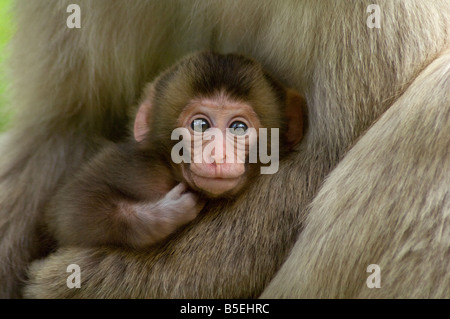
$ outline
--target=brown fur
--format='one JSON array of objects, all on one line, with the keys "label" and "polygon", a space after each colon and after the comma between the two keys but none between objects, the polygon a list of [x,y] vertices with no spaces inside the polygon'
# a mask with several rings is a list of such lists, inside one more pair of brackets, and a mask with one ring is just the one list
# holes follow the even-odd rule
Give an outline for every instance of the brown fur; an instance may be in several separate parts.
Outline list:
[{"label": "brown fur", "polygon": [[[14,43],[15,87],[17,91],[13,102],[19,113],[0,158],[0,257],[0,296],[19,296],[26,268],[33,259],[41,256],[37,226],[43,207],[61,180],[95,152],[97,137],[116,139],[125,133],[126,110],[122,107],[135,102],[148,74],[154,75],[177,58],[191,51],[209,47],[222,52],[239,52],[253,56],[278,79],[306,95],[309,107],[309,131],[298,148],[299,152],[284,162],[276,175],[261,177],[245,199],[211,208],[210,212],[182,232],[168,244],[145,254],[107,248],[97,249],[63,248],[31,268],[27,297],[258,297],[286,258],[303,226],[303,231],[286,267],[263,295],[273,297],[322,297],[419,296],[425,285],[430,296],[449,297],[449,244],[446,240],[449,206],[448,183],[442,174],[448,173],[448,122],[443,122],[448,115],[448,58],[442,52],[450,44],[448,0],[375,1],[382,11],[381,29],[368,29],[366,7],[374,1],[192,1],[187,6],[185,1],[78,1],[82,9],[82,28],[76,31],[65,28],[65,9],[71,1],[21,0],[17,7],[18,29]],[[386,287],[364,293],[367,262],[380,264]],[[81,288],[69,290],[66,285],[66,266],[72,263],[80,265],[82,272]],[[306,224],[301,223],[324,178],[331,172],[326,183],[313,203]],[[359,138],[358,142],[334,171],[344,154]],[[416,112],[408,112],[408,104],[417,106]],[[365,247],[363,258],[356,252]],[[380,115],[380,122],[370,127]]]},{"label": "brown fur", "polygon": [[[295,92],[298,101],[288,101],[286,90],[274,81],[268,81],[260,65],[255,61],[241,55],[233,54],[222,55],[208,51],[203,51],[183,59],[151,83],[154,88],[147,85],[136,118],[136,126],[143,122],[146,127],[139,131],[143,136],[130,136],[125,142],[109,145],[85,165],[56,193],[45,210],[44,222],[50,238],[57,240],[58,246],[73,246],[96,247],[104,245],[112,245],[146,249],[166,238],[180,227],[194,219],[204,206],[204,200],[214,200],[218,198],[235,199],[252,182],[259,172],[259,163],[250,163],[247,155],[246,164],[236,164],[243,168],[237,185],[215,194],[210,194],[207,190],[191,183],[191,163],[174,163],[171,157],[172,147],[180,141],[170,140],[173,129],[184,126],[190,104],[193,114],[199,113],[198,106],[192,104],[194,100],[207,98],[226,104],[232,101],[240,101],[238,113],[240,118],[268,129],[275,128],[287,133],[287,122],[286,109],[291,108],[300,112],[304,100]],[[225,112],[220,108],[213,108],[210,113],[218,115]],[[286,150],[286,142],[282,140],[279,147]],[[302,117],[301,113],[292,115],[294,119]],[[301,130],[301,126],[294,121],[292,125]],[[222,100],[217,97],[219,91],[223,95]]]}]

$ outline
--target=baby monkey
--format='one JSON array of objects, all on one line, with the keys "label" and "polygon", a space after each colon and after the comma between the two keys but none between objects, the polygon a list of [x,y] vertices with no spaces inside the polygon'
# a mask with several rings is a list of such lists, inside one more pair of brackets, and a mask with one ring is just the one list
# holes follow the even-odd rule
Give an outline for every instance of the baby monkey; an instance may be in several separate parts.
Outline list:
[{"label": "baby monkey", "polygon": [[[299,94],[280,85],[255,60],[236,54],[223,55],[206,51],[185,58],[165,72],[146,87],[135,118],[134,135],[129,141],[107,147],[77,173],[72,180],[59,191],[52,200],[46,214],[48,228],[60,244],[90,246],[107,245],[124,245],[135,248],[143,248],[161,241],[181,226],[193,220],[204,206],[205,199],[234,198],[259,174],[260,163],[249,163],[249,150],[257,146],[257,139],[247,136],[242,145],[246,147],[243,160],[239,161],[237,155],[230,161],[230,148],[235,151],[240,147],[238,143],[233,144],[238,137],[243,136],[252,128],[259,137],[259,128],[278,128],[280,133],[280,155],[284,154],[302,139],[304,100]],[[180,141],[172,140],[172,132],[178,128],[184,128],[183,143],[188,146],[181,155],[191,161],[173,161],[173,148]],[[211,149],[194,161],[192,156],[196,153],[193,145],[197,142],[201,150]],[[204,138],[212,129],[223,134],[224,138]]]}]

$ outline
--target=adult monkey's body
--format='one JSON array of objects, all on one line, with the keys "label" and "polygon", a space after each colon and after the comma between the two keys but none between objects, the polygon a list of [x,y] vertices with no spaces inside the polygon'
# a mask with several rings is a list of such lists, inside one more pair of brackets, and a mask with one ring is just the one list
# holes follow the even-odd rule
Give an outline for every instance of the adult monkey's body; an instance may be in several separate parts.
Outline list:
[{"label": "adult monkey's body", "polygon": [[[18,30],[14,45],[17,93],[13,103],[20,115],[3,145],[0,172],[0,296],[20,296],[20,282],[30,261],[43,253],[37,244],[39,219],[44,205],[58,184],[97,149],[97,137],[120,138],[125,131],[126,106],[136,102],[143,83],[175,59],[193,50],[212,48],[222,52],[239,52],[253,56],[288,86],[305,93],[309,107],[309,129],[296,155],[282,164],[277,174],[261,178],[245,200],[214,209],[181,232],[166,245],[145,254],[120,250],[63,248],[32,269],[26,296],[49,297],[255,297],[262,292],[283,262],[296,239],[308,205],[316,195],[293,253],[263,296],[276,297],[450,297],[449,189],[450,79],[450,6],[447,1],[375,1],[381,7],[381,29],[368,29],[366,7],[374,1],[193,1],[188,4],[184,1],[78,1],[82,11],[82,29],[65,28],[65,11],[71,1],[18,1]],[[365,282],[367,265],[377,263],[382,269],[382,289],[368,289]],[[80,265],[83,274],[81,289],[68,289],[66,267],[74,263]],[[325,176],[335,167],[323,189],[316,194]],[[337,168],[344,153],[362,136]],[[380,122],[369,128],[380,115]]]}]

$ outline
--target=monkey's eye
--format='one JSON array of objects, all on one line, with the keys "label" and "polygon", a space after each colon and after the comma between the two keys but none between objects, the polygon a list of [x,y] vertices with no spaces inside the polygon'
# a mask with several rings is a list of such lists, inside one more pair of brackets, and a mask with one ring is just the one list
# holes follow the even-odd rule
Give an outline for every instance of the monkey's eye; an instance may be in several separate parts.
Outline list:
[{"label": "monkey's eye", "polygon": [[236,135],[244,135],[248,129],[248,126],[244,123],[240,121],[235,121],[230,125],[231,133],[235,134]]},{"label": "monkey's eye", "polygon": [[205,132],[209,127],[210,129],[210,125],[208,121],[202,118],[197,118],[199,119],[194,119],[191,124],[191,128],[196,132]]}]

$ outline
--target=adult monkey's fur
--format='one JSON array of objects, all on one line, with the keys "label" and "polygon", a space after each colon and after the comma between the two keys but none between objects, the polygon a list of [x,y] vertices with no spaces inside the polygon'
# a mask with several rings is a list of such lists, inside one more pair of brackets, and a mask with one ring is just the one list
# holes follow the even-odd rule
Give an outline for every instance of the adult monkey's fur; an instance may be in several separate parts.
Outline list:
[{"label": "adult monkey's fur", "polygon": [[[86,249],[64,247],[32,267],[24,295],[31,297],[255,297],[264,292],[263,297],[450,297],[450,45],[450,7],[448,0],[418,1],[270,1],[77,1],[82,10],[82,29],[68,29],[66,8],[73,1],[18,0],[16,9],[18,28],[13,44],[14,90],[13,106],[18,111],[14,126],[2,141],[0,164],[0,293],[2,297],[20,297],[22,283],[31,261],[45,254],[45,244],[39,244],[39,222],[43,207],[58,185],[97,150],[103,138],[118,140],[125,134],[127,107],[136,102],[143,84],[176,59],[194,50],[212,48],[220,52],[239,52],[253,56],[286,85],[304,93],[309,104],[308,132],[296,153],[283,163],[277,175],[260,177],[246,198],[228,206],[214,208],[165,244],[145,254],[110,248]],[[381,267],[382,289],[370,289],[366,287],[367,266],[374,263]],[[366,7],[374,2],[381,7],[381,29],[368,29]],[[82,269],[81,289],[67,289],[68,264],[78,264]],[[278,275],[268,284],[288,256]],[[299,235],[292,254],[287,256]],[[318,188],[328,174],[323,189]]]}]

